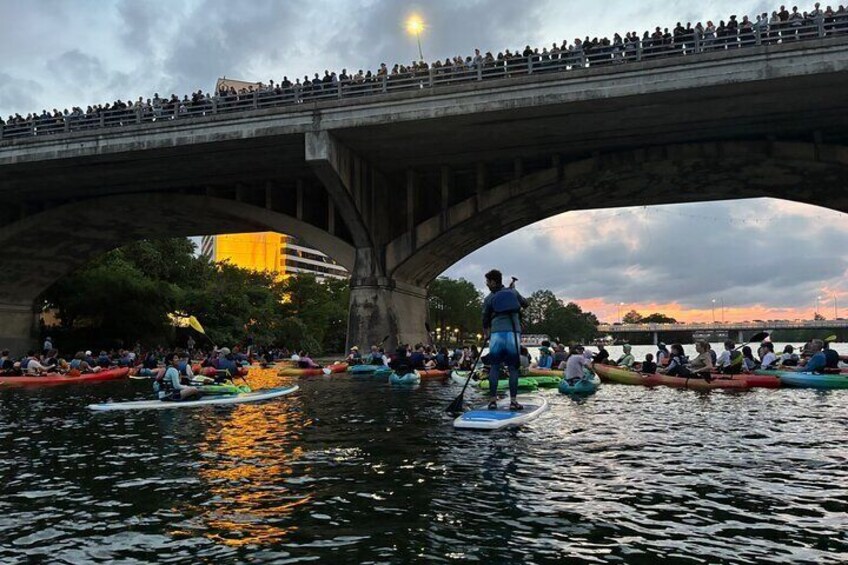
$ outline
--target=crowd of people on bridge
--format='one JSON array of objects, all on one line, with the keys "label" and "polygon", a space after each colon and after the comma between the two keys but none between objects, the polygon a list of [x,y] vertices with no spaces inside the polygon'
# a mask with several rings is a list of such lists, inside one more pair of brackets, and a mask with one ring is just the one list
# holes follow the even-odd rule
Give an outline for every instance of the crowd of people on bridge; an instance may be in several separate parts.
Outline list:
[{"label": "crowd of people on bridge", "polygon": [[287,104],[341,96],[359,96],[388,91],[397,88],[423,88],[430,83],[505,77],[541,72],[563,71],[574,68],[619,64],[636,59],[728,50],[761,44],[767,45],[815,37],[848,34],[848,11],[843,4],[835,8],[816,3],[811,11],[800,11],[796,5],[789,9],[784,5],[770,13],[764,12],[754,17],[731,15],[725,20],[678,24],[672,27],[656,27],[653,31],[617,33],[612,37],[577,38],[541,48],[507,49],[498,53],[475,51],[473,55],[452,57],[432,62],[414,61],[408,65],[396,64],[390,68],[385,62],[375,71],[329,71],[291,80],[287,77],[241,88],[225,86],[215,93],[197,91],[181,98],[174,93],[170,96],[132,99],[69,109],[10,115],[6,120],[0,117],[0,133],[4,137],[25,136],[202,115],[212,112],[253,108],[257,106]]}]

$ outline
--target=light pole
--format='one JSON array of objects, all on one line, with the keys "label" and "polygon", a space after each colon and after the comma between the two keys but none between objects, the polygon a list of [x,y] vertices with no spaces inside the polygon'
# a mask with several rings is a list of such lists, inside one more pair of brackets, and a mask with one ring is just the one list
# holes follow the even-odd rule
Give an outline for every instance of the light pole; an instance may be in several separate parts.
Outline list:
[{"label": "light pole", "polygon": [[622,324],[623,322],[621,311],[624,304],[623,302],[620,302],[618,306],[618,312],[619,324]]},{"label": "light pole", "polygon": [[819,303],[822,297],[821,296],[817,296],[816,299],[816,304],[814,316],[814,320],[817,318],[818,314],[819,307]]},{"label": "light pole", "polygon": [[715,315],[715,311],[716,299],[712,299],[712,314],[713,324],[715,324],[716,320]]},{"label": "light pole", "polygon": [[835,293],[833,296],[834,302],[834,320],[838,319],[838,297]]},{"label": "light pole", "polygon": [[413,13],[408,19],[406,23],[406,28],[408,32],[416,36],[419,52],[419,61],[423,62],[424,60],[422,48],[421,46],[420,35],[425,26],[421,18],[417,15]]}]

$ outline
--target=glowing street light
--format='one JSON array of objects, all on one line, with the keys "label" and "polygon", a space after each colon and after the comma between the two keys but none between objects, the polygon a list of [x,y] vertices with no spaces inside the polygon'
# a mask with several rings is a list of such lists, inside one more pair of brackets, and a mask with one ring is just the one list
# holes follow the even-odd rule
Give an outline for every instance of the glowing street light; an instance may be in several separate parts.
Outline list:
[{"label": "glowing street light", "polygon": [[715,315],[715,311],[716,299],[712,299],[712,315],[714,325],[716,321]]},{"label": "glowing street light", "polygon": [[407,32],[416,36],[419,50],[419,60],[423,62],[424,58],[420,39],[420,35],[425,27],[423,20],[417,14],[413,14],[406,20],[406,26]]}]

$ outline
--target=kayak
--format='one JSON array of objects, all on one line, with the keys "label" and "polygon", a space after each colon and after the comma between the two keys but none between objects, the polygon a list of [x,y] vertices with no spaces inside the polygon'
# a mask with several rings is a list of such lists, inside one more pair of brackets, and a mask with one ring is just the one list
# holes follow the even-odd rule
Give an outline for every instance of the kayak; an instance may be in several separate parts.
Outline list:
[{"label": "kayak", "polygon": [[88,409],[95,411],[116,411],[162,409],[186,408],[213,405],[237,404],[262,401],[290,394],[298,390],[298,385],[268,389],[254,392],[246,393],[212,396],[195,400],[177,401],[147,400],[123,402],[115,402],[88,405]]},{"label": "kayak", "polygon": [[348,367],[347,372],[351,374],[363,374],[384,373],[390,371],[390,369],[384,365],[369,365],[361,364]]},{"label": "kayak", "polygon": [[545,398],[541,396],[519,396],[518,401],[522,404],[524,409],[520,411],[513,411],[509,410],[510,399],[499,400],[497,410],[489,410],[484,407],[467,412],[455,419],[453,424],[456,429],[495,430],[507,427],[521,426],[536,419],[549,407]]},{"label": "kayak", "polygon": [[449,373],[447,370],[432,369],[430,370],[418,370],[417,372],[420,376],[421,379],[443,379],[447,377]]},{"label": "kayak", "polygon": [[787,371],[756,371],[757,374],[767,374],[775,376],[779,378],[782,385],[787,387],[800,388],[833,389],[848,389],[848,375],[844,374],[822,374]]},{"label": "kayak", "polygon": [[615,366],[595,363],[592,367],[596,375],[603,381],[611,382],[620,384],[631,385],[652,386],[657,383],[653,383],[650,379],[650,376],[623,368]]},{"label": "kayak", "polygon": [[[518,388],[519,392],[531,392],[536,391],[539,387],[538,383],[535,378],[526,377],[528,378],[520,378],[518,381]],[[509,390],[509,384],[508,379],[503,379],[498,381],[497,391],[501,392]],[[489,379],[483,379],[478,382],[478,387],[485,392],[489,390]]]},{"label": "kayak", "polygon": [[[192,367],[192,371],[195,375],[208,376],[214,377],[218,374],[218,369],[211,367],[203,367],[196,365]],[[235,376],[247,376],[249,372],[249,367],[242,366],[237,368]]]},{"label": "kayak", "polygon": [[396,385],[413,385],[421,383],[421,376],[415,372],[412,372],[405,375],[401,376],[393,372],[390,376],[389,380],[391,384]]},{"label": "kayak", "polygon": [[341,373],[347,371],[348,367],[347,363],[337,363],[324,368],[309,368],[285,367],[279,370],[277,374],[279,376],[317,376],[335,373]]},{"label": "kayak", "polygon": [[755,371],[755,374],[738,374],[730,375],[718,373],[712,373],[711,376],[715,379],[723,379],[730,378],[734,380],[741,380],[745,382],[749,388],[780,388],[781,382],[779,378],[771,372],[765,372]]},{"label": "kayak", "polygon": [[556,376],[536,376],[530,377],[536,381],[538,387],[542,389],[548,389],[557,388],[560,384],[562,380],[561,375],[557,374]]},{"label": "kayak", "polygon": [[573,384],[569,384],[568,380],[562,379],[558,387],[559,393],[567,395],[587,395],[595,393],[601,383],[600,378],[596,375],[592,375],[591,378],[584,378],[577,381]]},{"label": "kayak", "polygon": [[553,377],[562,377],[563,373],[563,370],[555,369],[551,369],[529,368],[527,371],[527,376],[534,377],[540,376],[542,377],[546,376]]},{"label": "kayak", "polygon": [[42,376],[6,376],[0,377],[0,385],[29,386],[54,385],[74,383],[93,382],[122,379],[127,377],[130,369],[125,367],[99,371],[96,373],[86,373],[74,376],[69,376],[57,373],[49,373]]}]

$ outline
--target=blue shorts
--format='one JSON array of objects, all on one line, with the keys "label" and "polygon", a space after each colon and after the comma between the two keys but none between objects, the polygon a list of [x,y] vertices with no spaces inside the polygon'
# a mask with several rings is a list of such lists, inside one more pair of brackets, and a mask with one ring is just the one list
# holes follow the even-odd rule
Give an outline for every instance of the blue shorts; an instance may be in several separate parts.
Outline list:
[{"label": "blue shorts", "polygon": [[519,362],[519,352],[516,344],[520,342],[520,334],[513,332],[493,332],[490,337],[488,359],[489,357],[489,364],[504,364],[517,366]]}]

